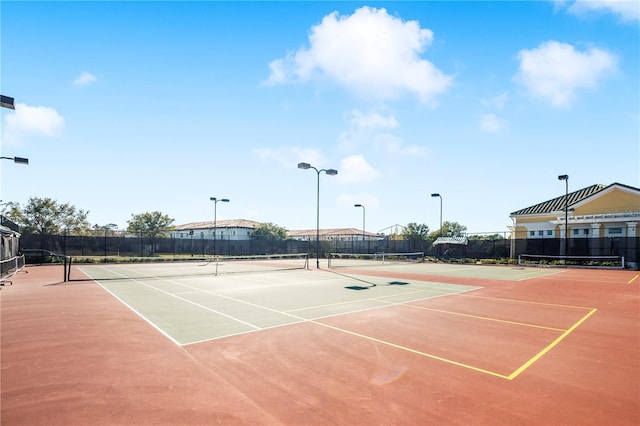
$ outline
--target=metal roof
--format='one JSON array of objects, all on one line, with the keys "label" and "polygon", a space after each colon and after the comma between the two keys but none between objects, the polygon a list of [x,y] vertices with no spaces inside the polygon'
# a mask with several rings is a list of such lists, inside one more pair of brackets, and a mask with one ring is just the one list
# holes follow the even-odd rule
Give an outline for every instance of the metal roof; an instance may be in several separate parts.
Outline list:
[{"label": "metal roof", "polygon": [[[329,236],[352,235],[363,235],[362,229],[350,228],[333,228],[331,229],[320,229],[318,233],[322,236]],[[288,230],[287,233],[290,237],[315,236],[318,231],[317,229],[307,229],[305,230]],[[376,237],[379,235],[365,230],[364,235],[371,237]]]},{"label": "metal roof", "polygon": [[466,236],[459,236],[455,237],[438,237],[433,243],[433,245],[446,244],[462,245],[466,245],[468,244],[468,240]]},{"label": "metal roof", "polygon": [[0,225],[0,234],[7,235],[20,235],[18,232],[11,229],[2,225]]},{"label": "metal roof", "polygon": [[[539,214],[552,214],[560,211],[564,211],[565,207],[565,195],[563,195],[553,199],[510,213],[511,216]],[[578,203],[609,187],[616,185],[633,189],[637,189],[616,183],[609,185],[597,184],[569,193],[566,202],[569,209],[573,205]]]},{"label": "metal roof", "polygon": [[[217,220],[215,223],[215,228],[238,228],[253,229],[262,224],[262,223],[254,221],[242,219],[235,219],[231,220]],[[202,222],[194,222],[175,226],[174,231],[186,230],[209,229],[213,229],[214,227],[214,221],[204,221]]]}]

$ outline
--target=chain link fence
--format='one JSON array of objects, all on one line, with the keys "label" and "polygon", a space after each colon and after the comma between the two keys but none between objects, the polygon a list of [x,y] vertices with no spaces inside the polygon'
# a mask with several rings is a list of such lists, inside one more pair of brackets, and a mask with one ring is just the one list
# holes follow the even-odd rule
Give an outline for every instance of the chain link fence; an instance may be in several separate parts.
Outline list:
[{"label": "chain link fence", "polygon": [[[515,259],[522,254],[589,256],[624,256],[627,262],[636,263],[640,262],[640,237],[621,237],[617,238],[547,239],[469,239],[467,245],[447,244],[434,246],[430,240],[407,240],[383,238],[369,241],[347,240],[321,241],[319,246],[320,250],[319,257],[326,257],[327,253],[395,253],[424,252],[426,256],[437,258],[477,260],[500,260]],[[249,255],[309,253],[315,256],[317,245],[315,240],[282,240],[255,238],[249,240],[207,239],[202,237],[186,238],[157,238],[153,239],[120,235],[103,235],[79,236],[57,235],[38,235],[22,234],[20,241],[21,248],[30,249],[41,249],[68,256],[117,256],[121,257],[134,256],[174,256]]]}]

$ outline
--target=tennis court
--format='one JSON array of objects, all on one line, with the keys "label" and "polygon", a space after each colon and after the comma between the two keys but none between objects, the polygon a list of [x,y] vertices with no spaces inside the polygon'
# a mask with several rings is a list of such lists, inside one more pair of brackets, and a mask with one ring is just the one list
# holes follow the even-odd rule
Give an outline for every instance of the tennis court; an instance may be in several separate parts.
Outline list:
[{"label": "tennis court", "polygon": [[637,272],[442,264],[418,262],[346,262],[317,270],[299,259],[280,259],[255,267],[254,262],[208,261],[167,264],[98,264],[73,266],[71,282],[60,282],[60,267],[34,267],[14,278],[14,285],[2,290],[2,424],[532,424],[639,424],[640,360],[639,280]]}]

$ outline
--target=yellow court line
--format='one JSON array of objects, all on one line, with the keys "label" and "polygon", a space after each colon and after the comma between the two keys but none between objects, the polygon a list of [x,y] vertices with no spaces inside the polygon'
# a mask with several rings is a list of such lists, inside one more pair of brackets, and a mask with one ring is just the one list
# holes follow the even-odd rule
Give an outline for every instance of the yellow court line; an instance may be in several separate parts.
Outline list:
[{"label": "yellow court line", "polygon": [[556,307],[576,309],[588,310],[595,309],[591,307],[560,304],[522,300],[516,299],[500,298],[484,296],[480,296],[471,294],[461,293],[455,293],[453,294],[465,297],[485,299],[492,300],[505,301],[517,303],[538,305]]},{"label": "yellow court line", "polygon": [[429,358],[479,372],[501,378],[505,379],[509,379],[509,376],[483,369],[448,359],[440,357],[403,346],[369,336],[347,330],[337,327],[322,323],[317,321],[312,320],[308,322],[321,326],[358,337],[385,345]]},{"label": "yellow court line", "polygon": [[[308,321],[311,323],[368,340],[429,358],[475,371],[508,380],[513,380],[532,365],[543,356],[556,346],[573,331],[598,310],[592,307],[591,311],[584,316],[571,327],[566,330],[547,328],[556,331],[564,331],[560,336],[517,369],[508,376],[488,370],[477,367],[427,353],[362,334],[326,324],[313,320]],[[528,325],[533,327],[548,328],[532,325]],[[402,305],[404,306],[413,307],[409,305]],[[460,315],[468,316],[465,313]],[[446,311],[441,312],[450,313]],[[508,323],[510,321],[503,321]]]},{"label": "yellow court line", "polygon": [[580,325],[598,310],[594,308],[587,314],[581,319],[572,326],[550,344],[537,354],[512,373],[506,379],[512,380],[528,368],[539,359],[548,352]]},{"label": "yellow court line", "polygon": [[[444,295],[453,294],[459,294],[457,293],[440,293],[440,292],[425,288],[420,290],[408,291],[386,295],[343,301],[325,304],[299,308],[284,311],[285,313],[289,313],[319,309],[336,306],[365,302],[369,301],[379,303],[384,303],[384,306],[394,306],[408,302],[398,302],[386,301],[385,299],[402,296],[428,292],[426,293],[446,294]],[[410,302],[415,302],[430,299],[430,297],[424,297],[426,298],[421,298],[410,300]]]},{"label": "yellow court line", "polygon": [[628,281],[628,284],[630,284],[634,282],[634,281],[640,277],[640,275],[635,275],[632,279]]},{"label": "yellow court line", "polygon": [[448,314],[490,321],[508,324],[521,326],[541,329],[554,331],[561,332],[567,331],[564,329],[539,325],[499,319],[490,317],[479,316],[475,315],[467,314],[444,310],[429,308],[407,304],[401,304],[404,306],[411,308],[424,310]]}]

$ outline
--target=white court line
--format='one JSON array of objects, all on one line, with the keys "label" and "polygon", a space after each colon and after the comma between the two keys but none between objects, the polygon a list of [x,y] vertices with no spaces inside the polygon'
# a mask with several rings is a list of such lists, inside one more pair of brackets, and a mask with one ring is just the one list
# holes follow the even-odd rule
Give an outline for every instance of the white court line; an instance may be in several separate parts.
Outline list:
[{"label": "white court line", "polygon": [[[455,292],[447,292],[440,289],[429,288],[427,283],[422,282],[413,284],[424,289],[409,292],[405,291],[393,294],[323,305],[308,307],[286,311],[282,311],[221,294],[214,290],[206,290],[188,285],[172,279],[149,275],[149,277],[160,281],[173,283],[194,290],[189,292],[180,292],[180,294],[192,294],[205,293],[246,305],[276,313],[291,318],[292,322],[269,327],[260,327],[198,303],[161,289],[134,278],[130,278],[109,268],[101,265],[100,268],[151,289],[238,322],[249,326],[253,330],[233,333],[201,340],[183,343],[178,342],[119,297],[98,282],[98,284],[115,297],[177,345],[183,346],[215,340],[223,338],[305,322],[312,322],[323,319],[395,306],[400,306],[419,301],[477,290],[482,287],[475,287]],[[293,314],[295,312],[345,304],[362,302],[370,301],[382,304],[382,305],[315,317],[309,319]],[[406,295],[413,293],[422,293],[424,292],[437,293],[435,295],[399,302],[393,302],[382,300],[384,299]],[[332,275],[332,278],[308,281],[309,283],[339,281],[345,281]],[[446,283],[432,283],[436,285],[456,286]],[[269,288],[264,286],[260,287],[251,286],[247,289],[260,288]],[[299,284],[277,285],[284,286],[301,285]]]},{"label": "white court line", "polygon": [[[139,279],[128,278],[128,280],[135,282],[141,285],[164,294],[170,296],[198,307],[217,314],[246,325],[250,327],[258,330],[260,327],[245,321],[239,319],[224,313],[200,304],[179,296],[158,288],[138,280]],[[108,268],[104,267],[108,271],[124,277],[127,277],[115,271],[110,271]],[[176,282],[171,280],[163,280],[170,282]],[[190,287],[183,284],[183,286]],[[191,287],[195,290],[197,288]]]},{"label": "white court line", "polygon": [[[171,336],[148,319],[138,311],[106,287],[101,283],[95,279],[91,278],[95,282],[106,291],[137,315],[171,341],[178,346],[181,344]],[[84,271],[81,266],[79,269],[88,276]]]}]

